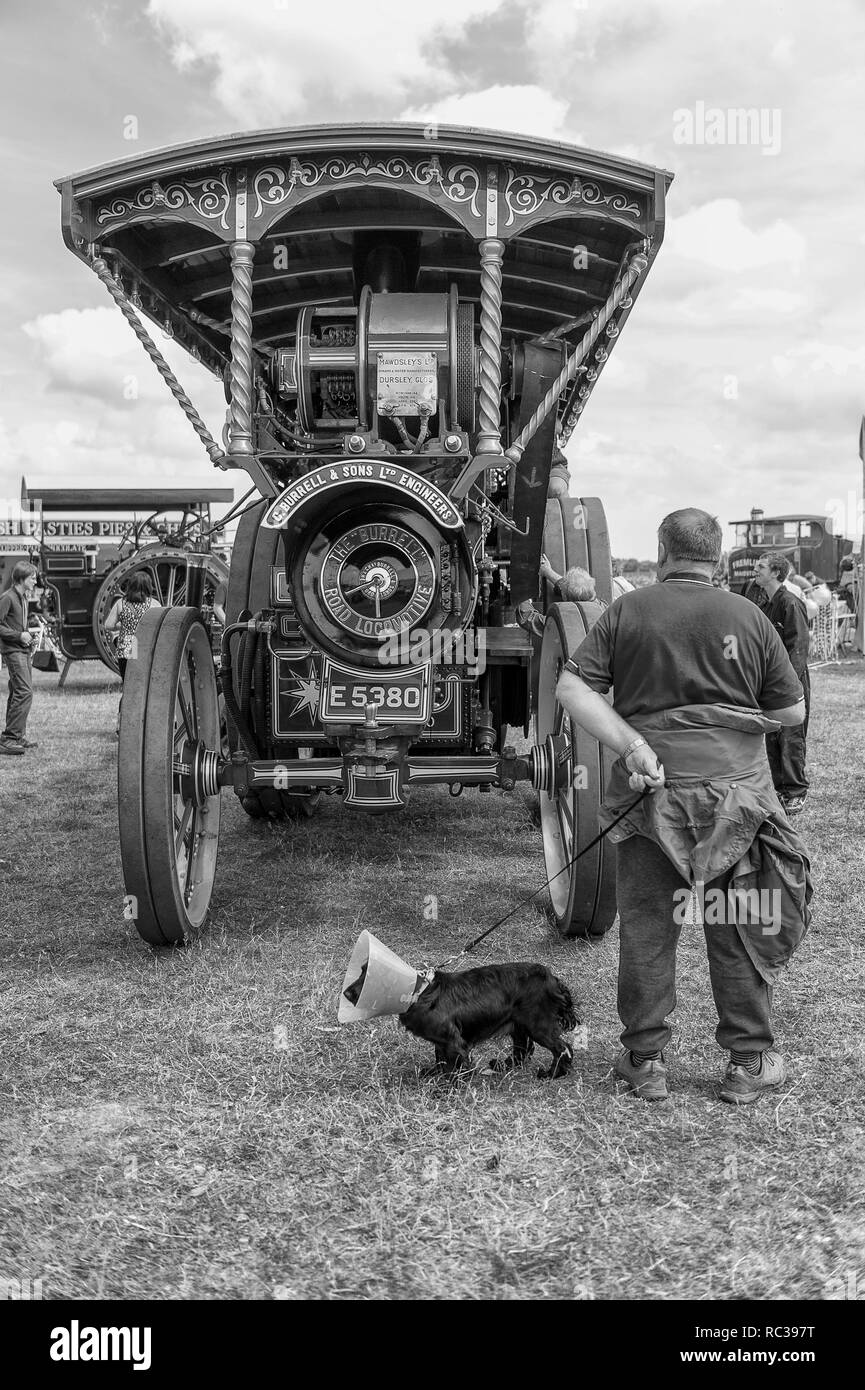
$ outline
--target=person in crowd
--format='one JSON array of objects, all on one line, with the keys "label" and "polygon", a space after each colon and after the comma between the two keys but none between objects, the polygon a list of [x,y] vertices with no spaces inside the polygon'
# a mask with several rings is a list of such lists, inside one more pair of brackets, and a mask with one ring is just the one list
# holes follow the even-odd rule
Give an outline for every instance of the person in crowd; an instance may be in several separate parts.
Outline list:
[{"label": "person in crowd", "polygon": [[[811,888],[807,855],[775,796],[762,736],[768,727],[798,725],[804,717],[803,689],[777,632],[756,606],[711,584],[721,551],[722,531],[716,519],[698,508],[685,508],[666,516],[659,527],[657,583],[622,596],[603,613],[565,665],[556,693],[568,716],[618,755],[610,774],[602,816],[605,825],[627,812],[609,837],[617,843],[617,894],[620,922],[618,1009],[624,1029],[615,1071],[640,1098],[659,1101],[668,1097],[664,1049],[672,1034],[667,1019],[676,1005],[675,975],[677,943],[693,889],[716,909],[701,913],[718,1022],[716,1042],[730,1054],[719,1095],[727,1103],[748,1104],[786,1079],[785,1061],[773,1045],[772,988],[808,928]],[[743,909],[737,886],[746,883],[771,907],[771,923]],[[603,697],[612,687],[613,705]],[[648,793],[634,805],[634,793]]]},{"label": "person in crowd", "polygon": [[818,614],[819,607],[811,594],[811,584],[805,577],[797,574],[791,570],[784,584],[786,588],[802,601],[804,605],[808,622],[812,621]]},{"label": "person in crowd", "polygon": [[[161,606],[153,595],[153,585],[149,574],[143,570],[134,572],[127,582],[124,593],[116,600],[105,620],[105,628],[108,633],[116,633],[115,654],[121,678],[124,682],[128,663],[136,654],[136,631],[144,614],[152,608]],[[119,734],[120,712],[119,705],[117,727]],[[120,703],[122,707],[122,690]]]},{"label": "person in crowd", "polygon": [[841,560],[838,592],[846,602],[848,608],[851,612],[855,612],[855,592],[856,576],[855,563],[851,555]]},{"label": "person in crowd", "polygon": [[806,591],[808,596],[816,604],[818,609],[829,606],[831,602],[831,593],[824,579],[818,578],[813,571],[808,571],[804,577],[811,587]]},{"label": "person in crowd", "polygon": [[766,746],[775,789],[788,814],[798,813],[804,806],[809,784],[806,769],[806,739],[810,708],[810,680],[807,663],[810,638],[807,618],[801,602],[793,597],[784,582],[789,572],[789,562],[781,552],[771,552],[758,559],[755,568],[755,582],[766,598],[764,613],[779,634],[802,686],[805,704],[805,719],[799,724],[766,734]]},{"label": "person in crowd", "polygon": [[[539,571],[540,575],[553,586],[555,597],[571,602],[582,601],[596,602],[606,606],[596,593],[596,584],[592,575],[585,569],[579,566],[570,567],[561,577],[555,572],[546,555],[542,555]],[[626,592],[633,592],[635,586],[620,573],[620,568],[618,564],[612,570],[612,596],[613,600]]]},{"label": "person in crowd", "polygon": [[621,594],[634,591],[635,585],[625,578],[622,572],[621,562],[614,562],[612,572],[612,594],[613,600],[621,596]]},{"label": "person in crowd", "polygon": [[0,755],[23,755],[27,749],[34,750],[38,744],[26,738],[26,726],[33,699],[31,660],[32,635],[29,631],[29,604],[36,588],[37,571],[35,566],[27,562],[19,562],[12,568],[11,587],[0,596],[0,654],[7,669],[8,691],[5,726],[0,739]]},{"label": "person in crowd", "polygon": [[597,601],[595,580],[587,570],[579,566],[571,566],[562,576],[556,573],[545,554],[541,558],[539,570],[540,576],[551,584],[557,596],[564,601],[572,602],[583,601],[588,602]]},{"label": "person in crowd", "polygon": [[752,576],[748,583],[743,591],[743,596],[761,609],[765,609],[766,605],[768,601],[763,591]]},{"label": "person in crowd", "polygon": [[227,601],[227,595],[228,587],[227,582],[223,580],[219,580],[214,591],[213,606],[213,615],[215,622],[224,628],[227,624],[225,605]]},{"label": "person in crowd", "polygon": [[[570,567],[563,576],[558,576],[545,555],[541,557],[540,573],[553,587],[555,597],[572,602],[583,601],[596,602],[606,607],[605,601],[597,595],[595,580],[587,570],[578,566]],[[632,592],[635,586],[620,573],[614,571],[612,575],[612,597],[613,601],[625,592]]]},{"label": "person in crowd", "polygon": [[[805,581],[800,579],[790,567],[783,586],[793,597],[799,600],[805,609],[807,621],[816,615],[816,606],[807,599],[805,591],[808,587]],[[744,592],[744,596],[764,610],[768,605],[769,599],[764,590],[753,576]]]},{"label": "person in crowd", "polygon": [[557,445],[552,452],[552,464],[549,479],[547,497],[552,498],[568,495],[570,487],[570,475],[567,458]]},{"label": "person in crowd", "polygon": [[[578,566],[571,567],[562,575],[558,575],[544,553],[541,558],[539,573],[553,588],[554,598],[569,602],[602,602],[598,598],[594,579],[588,571]],[[517,606],[516,617],[519,625],[536,636],[542,636],[545,622],[544,614],[535,607],[533,601],[529,599]]]}]

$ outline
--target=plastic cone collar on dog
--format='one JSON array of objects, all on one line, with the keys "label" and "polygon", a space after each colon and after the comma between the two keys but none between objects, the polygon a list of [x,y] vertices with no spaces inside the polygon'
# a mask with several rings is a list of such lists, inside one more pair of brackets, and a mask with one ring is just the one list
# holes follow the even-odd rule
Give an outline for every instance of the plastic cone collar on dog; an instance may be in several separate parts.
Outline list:
[{"label": "plastic cone collar on dog", "polygon": [[340,994],[338,1017],[340,1023],[363,1021],[383,1015],[403,1013],[412,1005],[429,982],[429,976],[416,971],[368,931],[364,930],[360,935],[352,953]]}]

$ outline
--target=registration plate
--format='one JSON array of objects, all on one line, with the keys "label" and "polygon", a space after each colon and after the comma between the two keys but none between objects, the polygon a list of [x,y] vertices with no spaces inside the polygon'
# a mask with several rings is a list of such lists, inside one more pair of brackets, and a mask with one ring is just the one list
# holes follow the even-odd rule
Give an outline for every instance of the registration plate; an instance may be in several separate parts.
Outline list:
[{"label": "registration plate", "polygon": [[341,723],[364,722],[367,705],[376,703],[378,723],[407,723],[426,724],[430,716],[431,692],[430,666],[424,665],[397,671],[360,671],[325,657],[322,668],[320,720]]}]

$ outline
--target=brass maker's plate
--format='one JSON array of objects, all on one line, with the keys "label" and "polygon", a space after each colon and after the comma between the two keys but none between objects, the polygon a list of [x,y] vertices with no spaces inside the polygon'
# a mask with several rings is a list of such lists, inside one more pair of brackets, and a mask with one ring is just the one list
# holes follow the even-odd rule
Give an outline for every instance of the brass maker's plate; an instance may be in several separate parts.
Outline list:
[{"label": "brass maker's plate", "polygon": [[381,415],[417,416],[433,414],[437,406],[437,357],[433,351],[411,353],[381,352],[377,353],[377,408]]}]

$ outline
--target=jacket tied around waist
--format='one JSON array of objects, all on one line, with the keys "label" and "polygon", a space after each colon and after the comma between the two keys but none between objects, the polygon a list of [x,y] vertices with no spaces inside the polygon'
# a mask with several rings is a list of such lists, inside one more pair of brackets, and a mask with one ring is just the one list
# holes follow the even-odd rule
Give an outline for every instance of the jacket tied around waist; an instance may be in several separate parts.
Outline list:
[{"label": "jacket tied around waist", "polygon": [[[792,827],[775,793],[765,750],[764,734],[778,729],[778,723],[759,711],[712,704],[682,706],[642,716],[628,716],[628,723],[644,737],[664,767],[666,785],[643,799],[609,834],[610,841],[621,844],[636,833],[652,840],[662,849],[690,889],[695,889],[706,928],[734,923],[754,965],[769,984],[777,978],[801,942],[809,924],[812,889],[809,860],[804,845]],[[618,758],[612,765],[600,818],[606,826],[634,800],[625,765]],[[733,875],[721,901],[711,882],[731,870]]]}]

